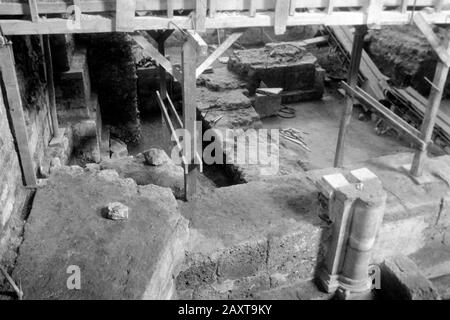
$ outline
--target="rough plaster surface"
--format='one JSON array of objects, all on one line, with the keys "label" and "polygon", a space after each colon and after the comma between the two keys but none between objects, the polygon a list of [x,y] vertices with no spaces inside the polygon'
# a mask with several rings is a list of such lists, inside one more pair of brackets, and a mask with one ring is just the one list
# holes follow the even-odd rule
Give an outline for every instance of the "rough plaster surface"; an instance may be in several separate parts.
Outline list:
[{"label": "rough plaster surface", "polygon": [[[172,274],[183,257],[184,242],[188,237],[187,222],[179,213],[175,199],[169,189],[151,185],[142,187],[138,186],[130,179],[121,179],[114,170],[95,170],[86,171],[76,166],[63,168],[51,175],[47,186],[37,191],[31,214],[25,229],[24,240],[13,276],[17,279],[21,279],[25,299],[166,299],[172,297],[173,291]],[[130,208],[129,220],[124,221],[114,221],[103,218],[102,210],[108,203],[119,200]],[[70,265],[79,266],[81,271],[81,290],[67,290],[66,283],[69,274],[65,272]]]}]

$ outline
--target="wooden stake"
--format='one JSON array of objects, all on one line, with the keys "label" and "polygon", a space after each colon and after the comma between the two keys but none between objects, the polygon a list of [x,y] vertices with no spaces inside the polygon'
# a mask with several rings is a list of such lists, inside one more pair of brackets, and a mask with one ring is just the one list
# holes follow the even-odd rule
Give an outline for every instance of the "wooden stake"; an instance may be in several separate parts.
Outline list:
[{"label": "wooden stake", "polygon": [[30,187],[37,187],[37,182],[36,173],[32,155],[28,140],[27,128],[25,120],[21,98],[15,66],[12,44],[10,42],[3,45],[0,44],[0,67],[4,88],[4,93],[10,116],[15,139],[21,164],[24,182],[25,186]]},{"label": "wooden stake", "polygon": [[187,201],[192,200],[196,193],[196,189],[198,169],[194,162],[194,158],[196,151],[196,75],[197,53],[197,48],[190,41],[186,41],[183,46],[182,53],[182,65],[183,71],[182,75],[183,79],[182,83],[183,91],[183,119],[184,127],[190,135],[191,140],[189,153],[187,150],[183,150],[185,156],[188,162],[187,168],[187,172],[185,172],[185,197]]},{"label": "wooden stake", "polygon": [[[421,139],[425,142],[426,146],[430,142],[440,105],[449,69],[447,65],[441,62],[438,62],[433,82],[436,87],[432,87],[425,116],[422,123],[421,132]],[[411,174],[416,177],[418,177],[422,175],[425,160],[427,156],[427,151],[425,147],[425,150],[417,150],[414,156],[411,168]]]},{"label": "wooden stake", "polygon": [[284,34],[286,30],[287,22],[290,10],[290,4],[289,0],[276,0],[275,13],[274,23],[275,25],[275,34],[278,35]]},{"label": "wooden stake", "polygon": [[52,57],[51,50],[49,35],[44,35],[44,49],[45,61],[47,80],[47,88],[49,100],[49,108],[52,124],[53,134],[53,138],[50,143],[51,147],[52,146],[62,143],[63,130],[60,130],[57,115],[57,111],[55,93],[53,73]]},{"label": "wooden stake", "polygon": [[[355,31],[353,44],[351,56],[351,61],[348,76],[348,81],[347,81],[351,88],[355,88],[357,84],[359,68],[361,59],[364,41],[364,36],[367,31],[367,26],[357,26]],[[335,167],[342,167],[344,158],[344,151],[345,139],[351,119],[352,114],[353,110],[353,96],[349,95],[347,99],[345,108],[342,115],[339,132],[334,164]]]}]

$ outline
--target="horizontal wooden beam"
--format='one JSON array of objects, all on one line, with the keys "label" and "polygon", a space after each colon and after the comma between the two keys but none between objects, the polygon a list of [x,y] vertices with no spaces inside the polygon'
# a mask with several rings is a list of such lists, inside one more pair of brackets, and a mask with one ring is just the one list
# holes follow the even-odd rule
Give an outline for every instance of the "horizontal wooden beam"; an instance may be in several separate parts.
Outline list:
[{"label": "horizontal wooden beam", "polygon": [[208,58],[204,61],[202,63],[196,70],[196,77],[198,78],[206,69],[210,67],[212,63],[222,55],[228,48],[232,46],[235,41],[244,33],[241,32],[237,32],[239,33],[234,33],[229,36]]},{"label": "horizontal wooden beam", "polygon": [[[165,0],[136,0],[136,11],[166,11],[167,9],[178,10],[194,10],[196,5],[195,0],[172,0],[168,2]],[[226,0],[222,1],[217,1],[216,8],[217,11],[247,11],[254,7],[254,9],[259,11],[274,10],[275,6],[275,1],[261,0]],[[83,13],[96,12],[108,12],[115,11],[116,7],[116,0],[81,0],[81,9]],[[58,0],[50,2],[37,0],[37,6],[40,14],[59,13],[66,13],[67,9],[74,2]],[[26,15],[30,14],[28,3],[8,3],[0,3],[0,15]],[[427,7],[432,7],[436,4],[436,0],[384,0],[383,2],[386,7],[401,7],[405,2],[411,6],[416,5],[416,8]],[[300,9],[304,8],[315,9],[324,9],[328,7],[330,0],[293,0],[293,7]],[[368,0],[333,0],[333,8],[359,8],[365,5]],[[441,1],[443,6],[450,4],[450,0]]]},{"label": "horizontal wooden beam", "polygon": [[144,54],[148,54],[156,63],[164,68],[166,72],[173,76],[174,78],[180,82],[182,81],[182,77],[180,72],[172,66],[171,62],[164,57],[147,39],[140,35],[134,35],[133,38],[139,46],[144,49]]},{"label": "horizontal wooden beam", "polygon": [[[35,23],[27,20],[0,20],[0,25],[4,34],[10,35],[54,34],[115,32],[115,19],[103,16],[91,16],[87,17],[83,16],[79,27],[73,28],[66,19],[58,18],[47,18]],[[365,12],[353,11],[349,12],[335,11],[331,15],[321,12],[298,12],[287,18],[287,26],[318,25],[365,25],[367,20]],[[217,13],[214,18],[206,17],[206,29],[242,28],[255,27],[274,27],[274,12],[259,12],[255,17],[251,17],[248,13],[236,14]],[[190,16],[175,16],[171,19],[165,17],[143,16],[134,18],[135,30],[148,30],[175,29],[174,23],[182,29],[192,29],[192,22]],[[399,25],[408,24],[412,14],[409,10],[405,15],[398,11],[383,11],[378,25]],[[421,13],[427,23],[444,24],[449,24],[450,10],[438,12]]]}]

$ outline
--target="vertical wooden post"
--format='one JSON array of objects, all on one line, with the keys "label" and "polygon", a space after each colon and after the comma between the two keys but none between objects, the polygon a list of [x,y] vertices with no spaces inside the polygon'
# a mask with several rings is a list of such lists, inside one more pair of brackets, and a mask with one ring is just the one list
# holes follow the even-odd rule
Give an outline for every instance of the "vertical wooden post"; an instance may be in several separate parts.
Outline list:
[{"label": "vertical wooden post", "polygon": [[3,44],[1,42],[3,40],[0,35],[0,68],[4,87],[3,86],[2,91],[6,97],[5,101],[7,104],[10,116],[11,123],[18,150],[25,186],[32,187],[36,187],[37,183],[36,173],[31,150],[29,146],[27,130],[18,83],[12,46],[11,42]]},{"label": "vertical wooden post", "polygon": [[51,146],[55,145],[60,143],[63,132],[60,130],[57,115],[56,101],[54,84],[53,71],[52,58],[50,42],[49,35],[43,35],[44,45],[44,51],[45,61],[47,80],[47,88],[49,100],[49,107],[50,115],[52,123],[53,134],[53,138],[50,143]]},{"label": "vertical wooden post", "polygon": [[[352,88],[356,87],[358,78],[359,68],[362,54],[364,38],[368,28],[364,25],[362,26],[357,26],[355,31],[352,50],[351,57],[350,67],[348,73],[348,83]],[[348,128],[351,118],[353,110],[353,97],[348,95],[345,108],[342,115],[339,132],[335,157],[334,164],[335,167],[340,167],[343,165],[344,155],[344,151],[345,139]]]},{"label": "vertical wooden post", "polygon": [[183,118],[184,128],[190,136],[190,150],[183,150],[185,158],[188,162],[187,168],[187,172],[185,172],[185,197],[187,201],[192,200],[196,193],[196,189],[198,169],[194,162],[196,150],[195,146],[196,140],[196,75],[197,53],[197,48],[189,41],[185,41],[182,50],[182,55],[183,81],[182,85],[183,89]]},{"label": "vertical wooden post", "polygon": [[173,0],[167,0],[167,17],[169,18],[173,18],[174,14],[174,5]]},{"label": "vertical wooden post", "polygon": [[38,11],[37,2],[36,0],[28,0],[29,7],[31,18],[33,22],[37,22],[40,20]]},{"label": "vertical wooden post", "polygon": [[[428,101],[428,106],[422,123],[421,132],[421,138],[427,146],[431,139],[437,115],[440,105],[445,85],[449,70],[448,66],[442,62],[438,62],[435,73],[433,83],[434,84],[431,88],[431,92]],[[427,154],[427,149],[423,150],[416,150],[411,167],[411,174],[416,177],[418,177],[422,175],[424,164]]]},{"label": "vertical wooden post", "polygon": [[207,4],[207,0],[196,0],[195,21],[195,30],[198,32],[205,32],[206,30],[206,22]]}]

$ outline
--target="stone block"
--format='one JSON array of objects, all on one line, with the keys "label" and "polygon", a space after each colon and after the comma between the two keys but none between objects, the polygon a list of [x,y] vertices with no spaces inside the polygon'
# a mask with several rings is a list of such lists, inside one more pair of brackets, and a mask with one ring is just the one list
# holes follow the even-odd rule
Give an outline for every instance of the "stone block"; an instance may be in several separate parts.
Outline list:
[{"label": "stone block", "polygon": [[283,107],[281,104],[282,97],[280,96],[275,96],[265,95],[257,93],[255,97],[255,102],[254,107],[256,111],[259,115],[261,119],[268,117],[275,116]]},{"label": "stone block", "polygon": [[406,256],[399,255],[397,256],[387,258],[381,265],[381,288],[383,297],[390,299],[401,300],[439,300],[440,298],[438,291],[435,287],[422,273],[414,262]]}]

